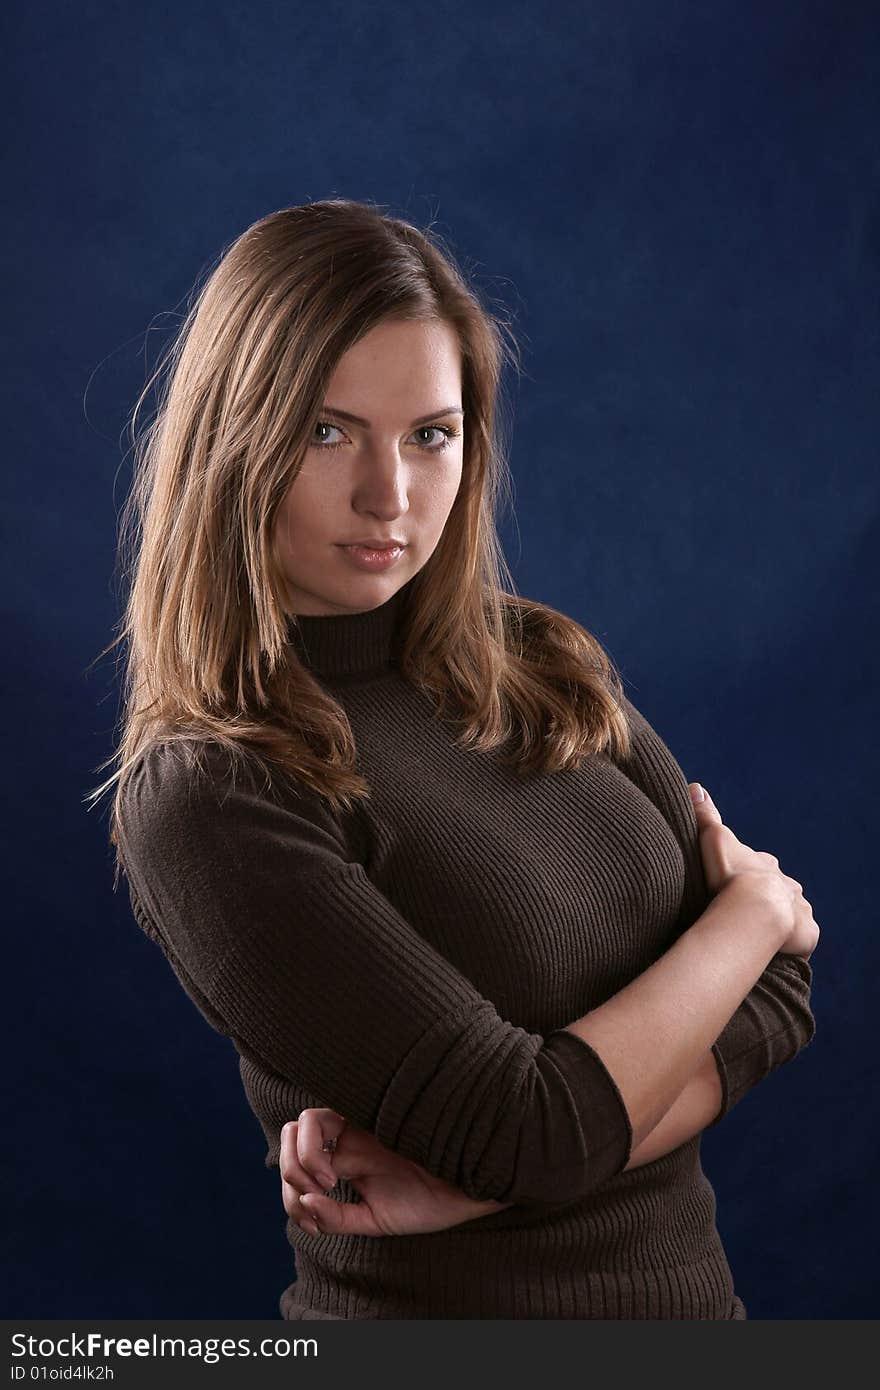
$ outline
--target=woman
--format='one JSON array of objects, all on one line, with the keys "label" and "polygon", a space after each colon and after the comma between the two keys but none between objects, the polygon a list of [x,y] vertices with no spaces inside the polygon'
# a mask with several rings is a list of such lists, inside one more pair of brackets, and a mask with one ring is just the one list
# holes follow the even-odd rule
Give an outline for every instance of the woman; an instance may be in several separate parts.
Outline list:
[{"label": "woman", "polygon": [[695,817],[678,763],[629,699],[600,643],[562,613],[514,596],[496,533],[495,508],[505,477],[496,403],[511,342],[436,239],[370,205],[334,200],[281,210],[254,224],[228,249],[192,306],[174,349],[159,413],[141,448],[128,518],[138,522],[123,638],[129,641],[124,724],[116,783],[111,835],[136,915],[209,1023],[234,1041],[246,1094],[268,1140],[267,1166],[281,1165],[297,1278],[280,1297],[285,1318],[745,1318],[716,1227],[714,1193],[699,1164],[699,1133],[813,1037],[808,960],[819,934],[800,886],[771,857],[740,843],[707,802]]}]

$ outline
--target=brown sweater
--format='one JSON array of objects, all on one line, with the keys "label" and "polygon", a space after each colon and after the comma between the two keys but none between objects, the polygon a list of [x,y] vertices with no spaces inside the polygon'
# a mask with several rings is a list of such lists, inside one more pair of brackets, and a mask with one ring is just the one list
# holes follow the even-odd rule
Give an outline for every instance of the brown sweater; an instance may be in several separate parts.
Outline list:
[{"label": "brown sweater", "polygon": [[[678,763],[642,715],[627,701],[636,750],[625,763],[592,755],[577,769],[519,779],[497,754],[462,751],[428,699],[402,679],[396,664],[404,588],[366,614],[303,617],[289,634],[297,652],[346,709],[372,795],[368,806],[337,817],[306,786],[279,776],[272,796],[250,772],[229,778],[225,753],[211,744],[208,780],[193,777],[185,744],[155,743],[132,772],[123,801],[119,843],[136,921],[164,952],[183,987],[211,1025],[234,1042],[245,1092],[268,1142],[266,1166],[277,1166],[281,1126],[308,1106],[331,1106],[390,1147],[473,1196],[516,1204],[446,1231],[402,1237],[312,1236],[287,1222],[297,1277],[279,1300],[284,1318],[467,1318],[744,1319],[715,1220],[715,1194],[700,1165],[700,1135],[655,1161],[624,1173],[633,1134],[620,1093],[595,1050],[563,1027],[602,1003],[655,961],[709,902],[686,782]],[[779,953],[732,1017],[713,1047],[724,1089],[721,1117],[752,1087],[805,1046],[814,1035],[808,962]],[[341,1180],[334,1196],[357,1202],[356,1190]]]}]

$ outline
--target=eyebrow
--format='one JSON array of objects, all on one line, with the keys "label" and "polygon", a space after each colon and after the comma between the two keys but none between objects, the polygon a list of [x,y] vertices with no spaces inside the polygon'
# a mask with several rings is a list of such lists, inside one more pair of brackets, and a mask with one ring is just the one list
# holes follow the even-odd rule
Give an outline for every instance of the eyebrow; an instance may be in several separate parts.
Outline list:
[{"label": "eyebrow", "polygon": [[[411,428],[430,422],[438,417],[453,414],[464,415],[463,408],[456,406],[450,406],[434,411],[411,422]],[[334,407],[325,403],[323,410],[347,421],[369,429],[370,422],[356,415]]]}]

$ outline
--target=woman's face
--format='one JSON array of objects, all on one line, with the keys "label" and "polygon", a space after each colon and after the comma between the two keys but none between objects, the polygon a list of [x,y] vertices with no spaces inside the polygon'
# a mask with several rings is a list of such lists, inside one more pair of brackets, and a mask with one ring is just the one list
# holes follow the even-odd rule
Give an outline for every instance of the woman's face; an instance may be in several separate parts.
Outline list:
[{"label": "woman's face", "polygon": [[[438,544],[461,482],[463,453],[460,347],[455,330],[445,322],[388,322],[377,325],[342,357],[329,384],[321,415],[304,461],[279,510],[276,534],[277,554],[286,580],[289,612],[306,615],[328,615],[367,611],[384,603],[425,565]],[[403,542],[403,550],[389,563],[345,548],[354,542],[394,540]]]}]

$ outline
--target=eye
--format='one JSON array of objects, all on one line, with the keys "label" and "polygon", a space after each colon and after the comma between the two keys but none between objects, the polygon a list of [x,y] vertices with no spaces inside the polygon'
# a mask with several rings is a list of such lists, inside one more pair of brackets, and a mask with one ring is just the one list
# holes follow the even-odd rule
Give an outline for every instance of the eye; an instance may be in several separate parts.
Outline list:
[{"label": "eye", "polygon": [[[441,442],[431,443],[419,442],[416,446],[426,453],[439,453],[448,447],[451,440],[458,437],[460,431],[454,427],[441,425],[418,426],[414,435],[441,435]],[[333,449],[341,447],[346,441],[345,437],[337,442],[313,436],[309,444],[320,449]],[[344,436],[344,430],[328,421],[318,420],[315,426],[315,435],[320,431],[334,431]]]},{"label": "eye", "polygon": [[434,433],[442,435],[442,443],[431,445],[419,445],[429,452],[440,452],[448,446],[451,439],[457,437],[459,431],[449,426],[430,425],[418,427],[415,434],[429,434]]},{"label": "eye", "polygon": [[[338,434],[343,432],[336,426],[327,421],[319,421],[315,424],[315,431],[324,430],[336,430]],[[334,448],[339,447],[339,443],[331,443],[322,439],[313,438],[310,442],[318,447],[327,448]]]}]

